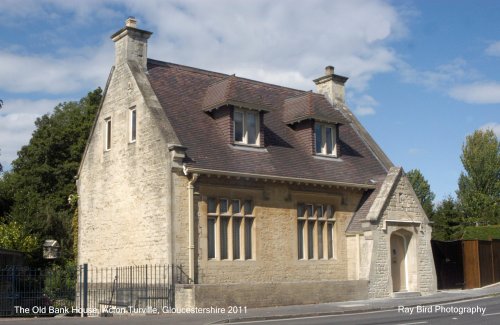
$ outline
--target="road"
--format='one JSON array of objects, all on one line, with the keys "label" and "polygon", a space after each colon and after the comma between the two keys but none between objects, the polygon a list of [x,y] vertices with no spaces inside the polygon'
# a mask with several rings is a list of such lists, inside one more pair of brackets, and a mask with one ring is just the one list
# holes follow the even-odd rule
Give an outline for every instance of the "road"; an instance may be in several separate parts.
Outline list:
[{"label": "road", "polygon": [[[448,303],[417,307],[412,310],[400,308],[395,310],[378,311],[350,314],[281,319],[240,322],[235,324],[252,324],[259,325],[264,324],[281,325],[288,324],[292,325],[305,324],[311,325],[330,324],[350,324],[354,325],[371,324],[403,324],[407,325],[428,324],[452,324],[456,325],[467,324],[500,324],[500,297],[488,297],[453,303]],[[112,325],[124,324],[133,325],[167,325],[174,324],[193,325],[210,324],[225,317],[218,315],[165,315],[163,316],[129,316],[114,317],[71,318],[66,317],[56,318],[48,318],[14,319],[0,318],[0,325],[6,324],[21,325],[47,324],[64,325],[91,325],[95,324]],[[470,313],[475,310],[475,314]],[[482,309],[477,311],[478,307]]]},{"label": "road", "polygon": [[[500,297],[487,298],[475,299],[461,302],[440,304],[428,306],[421,306],[418,311],[416,307],[411,315],[409,310],[402,309],[396,310],[378,311],[352,314],[311,317],[266,321],[242,322],[238,324],[270,324],[275,325],[288,324],[292,325],[297,324],[319,325],[322,324],[350,324],[354,325],[373,324],[403,324],[407,325],[414,324],[452,324],[456,325],[467,324],[472,324],[476,325],[483,324],[500,324]],[[485,308],[483,315],[481,311],[472,315],[473,308],[478,309],[478,307]]]}]

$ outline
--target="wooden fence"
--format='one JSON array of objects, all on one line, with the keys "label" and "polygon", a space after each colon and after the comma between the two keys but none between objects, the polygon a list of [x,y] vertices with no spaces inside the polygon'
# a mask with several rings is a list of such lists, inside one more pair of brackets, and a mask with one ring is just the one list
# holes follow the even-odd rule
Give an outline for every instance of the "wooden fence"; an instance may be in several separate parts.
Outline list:
[{"label": "wooden fence", "polygon": [[482,241],[484,240],[463,240],[447,242],[432,241],[432,245],[438,283],[438,289],[443,289],[462,288],[466,289],[482,287],[493,283],[500,282],[500,240]]}]

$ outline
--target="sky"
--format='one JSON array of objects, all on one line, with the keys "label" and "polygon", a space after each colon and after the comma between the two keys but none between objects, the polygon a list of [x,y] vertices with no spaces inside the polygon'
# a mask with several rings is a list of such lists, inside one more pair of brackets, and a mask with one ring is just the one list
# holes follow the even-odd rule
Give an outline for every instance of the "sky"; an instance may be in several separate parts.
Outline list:
[{"label": "sky", "polygon": [[154,32],[148,43],[148,58],[177,63],[305,90],[316,90],[312,80],[323,75],[326,65],[334,65],[335,73],[349,77],[346,86],[347,104],[394,163],[407,171],[418,168],[429,182],[438,202],[450,195],[454,196],[462,166],[460,159],[461,149],[467,135],[478,129],[490,128],[500,137],[500,1],[420,0],[385,1],[381,0],[318,0],[304,1],[284,0],[142,1],[85,0],[0,0],[0,98],[4,103],[0,113],[0,162],[8,171],[19,149],[29,142],[36,118],[52,111],[58,103],[79,99],[97,87],[103,88],[114,60],[114,45],[109,36],[124,26],[125,19],[133,15],[138,21],[138,28]]}]

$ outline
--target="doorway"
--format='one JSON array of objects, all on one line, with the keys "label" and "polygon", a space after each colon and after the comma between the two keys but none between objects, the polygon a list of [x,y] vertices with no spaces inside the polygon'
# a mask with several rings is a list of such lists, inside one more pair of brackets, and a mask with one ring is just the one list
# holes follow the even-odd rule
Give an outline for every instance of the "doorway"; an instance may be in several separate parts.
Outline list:
[{"label": "doorway", "polygon": [[408,291],[407,282],[407,262],[408,240],[404,235],[396,233],[392,233],[390,238],[391,260],[391,270],[393,289],[394,292]]}]

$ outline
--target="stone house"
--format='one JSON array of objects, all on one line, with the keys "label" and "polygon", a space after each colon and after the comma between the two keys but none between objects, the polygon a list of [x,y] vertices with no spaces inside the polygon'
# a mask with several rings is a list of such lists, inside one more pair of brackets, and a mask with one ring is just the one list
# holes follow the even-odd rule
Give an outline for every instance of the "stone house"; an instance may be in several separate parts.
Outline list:
[{"label": "stone house", "polygon": [[431,229],[428,219],[402,169],[394,166],[345,104],[343,87],[348,78],[334,74],[333,67],[327,67],[324,75],[314,80],[318,92],[308,92],[147,58],[147,41],[152,33],[137,28],[135,19],[128,19],[125,27],[111,36],[115,44],[115,65],[111,70],[99,111],[85,151],[77,179],[79,199],[79,247],[78,262],[100,267],[148,264],[182,264],[192,283],[176,287],[176,306],[264,306],[313,303],[389,296],[395,292],[416,292],[427,294],[436,290],[436,279],[430,243]]}]

